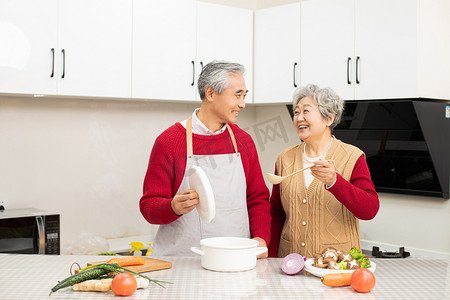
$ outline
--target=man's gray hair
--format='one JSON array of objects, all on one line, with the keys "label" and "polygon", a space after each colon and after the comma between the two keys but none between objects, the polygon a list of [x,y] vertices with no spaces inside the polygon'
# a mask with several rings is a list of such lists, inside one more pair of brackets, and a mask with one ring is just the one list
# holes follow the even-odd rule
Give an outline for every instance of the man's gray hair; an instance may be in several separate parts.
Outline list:
[{"label": "man's gray hair", "polygon": [[245,68],[241,64],[215,60],[205,65],[199,77],[197,86],[201,100],[205,99],[205,91],[207,86],[211,86],[212,89],[220,95],[228,86],[229,82],[229,76],[239,74],[244,76],[245,72]]},{"label": "man's gray hair", "polygon": [[330,127],[331,130],[340,123],[342,114],[344,109],[345,102],[330,88],[319,88],[317,85],[309,84],[305,86],[297,88],[294,92],[293,97],[293,109],[294,111],[298,103],[301,99],[305,97],[312,96],[317,105],[322,116],[325,120],[334,115],[334,120]]}]

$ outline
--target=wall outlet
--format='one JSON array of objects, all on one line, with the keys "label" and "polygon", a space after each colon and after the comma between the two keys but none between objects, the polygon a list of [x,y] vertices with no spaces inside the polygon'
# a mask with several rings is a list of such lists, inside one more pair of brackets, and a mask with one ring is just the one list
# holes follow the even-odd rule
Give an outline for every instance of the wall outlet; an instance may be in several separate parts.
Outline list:
[{"label": "wall outlet", "polygon": [[0,210],[5,209],[8,207],[8,201],[5,199],[0,199]]}]

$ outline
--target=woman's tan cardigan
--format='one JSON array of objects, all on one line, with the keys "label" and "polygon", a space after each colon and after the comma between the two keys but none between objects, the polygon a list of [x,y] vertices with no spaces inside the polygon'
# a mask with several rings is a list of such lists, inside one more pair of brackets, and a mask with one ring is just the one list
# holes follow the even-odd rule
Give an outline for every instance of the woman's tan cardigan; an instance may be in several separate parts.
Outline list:
[{"label": "woman's tan cardigan", "polygon": [[[304,176],[302,172],[285,179],[280,185],[280,193],[282,205],[286,215],[286,219],[281,234],[277,257],[284,257],[288,254],[295,252],[307,257],[312,257],[317,253],[330,246],[342,251],[349,251],[353,246],[360,249],[359,220],[330,193],[325,189],[324,184],[315,178],[306,190]],[[346,180],[350,180],[355,163],[364,152],[335,138],[325,158],[327,160],[332,160],[338,173]],[[278,156],[276,164],[278,174],[284,176],[303,168],[303,150],[305,142],[285,150]]]}]

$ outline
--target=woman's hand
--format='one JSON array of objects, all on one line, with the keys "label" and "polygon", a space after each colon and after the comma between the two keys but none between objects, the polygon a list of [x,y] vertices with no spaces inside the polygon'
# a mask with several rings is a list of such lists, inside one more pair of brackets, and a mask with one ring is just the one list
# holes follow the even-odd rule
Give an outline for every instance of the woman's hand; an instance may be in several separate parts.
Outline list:
[{"label": "woman's hand", "polygon": [[330,186],[335,182],[337,177],[336,175],[336,171],[334,166],[333,163],[323,159],[319,159],[321,160],[314,161],[315,166],[311,168],[311,174],[316,178],[325,184],[329,187]]},{"label": "woman's hand", "polygon": [[[258,248],[259,247],[267,247],[267,245],[264,239],[258,237],[254,237],[256,238],[252,238],[255,240],[259,242]],[[268,256],[268,251],[267,251],[263,253],[258,255],[257,257],[258,259],[261,258],[267,258]]]},{"label": "woman's hand", "polygon": [[190,212],[198,205],[199,201],[198,195],[195,190],[183,190],[185,191],[181,191],[176,195],[175,195],[171,202],[171,205],[172,209],[176,215],[182,215],[186,214]]}]

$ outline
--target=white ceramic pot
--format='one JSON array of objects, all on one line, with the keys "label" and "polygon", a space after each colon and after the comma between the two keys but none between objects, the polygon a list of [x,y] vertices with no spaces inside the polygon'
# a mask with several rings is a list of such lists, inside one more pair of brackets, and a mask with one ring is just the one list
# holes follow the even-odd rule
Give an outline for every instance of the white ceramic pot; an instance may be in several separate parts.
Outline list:
[{"label": "white ceramic pot", "polygon": [[244,271],[252,269],[256,266],[257,259],[257,255],[261,254],[267,251],[267,247],[257,247],[259,243],[255,240],[246,238],[230,237],[215,237],[201,240],[200,243],[201,247],[191,247],[191,251],[201,255],[201,263],[202,267],[209,270],[218,271],[234,272],[237,271]]}]

